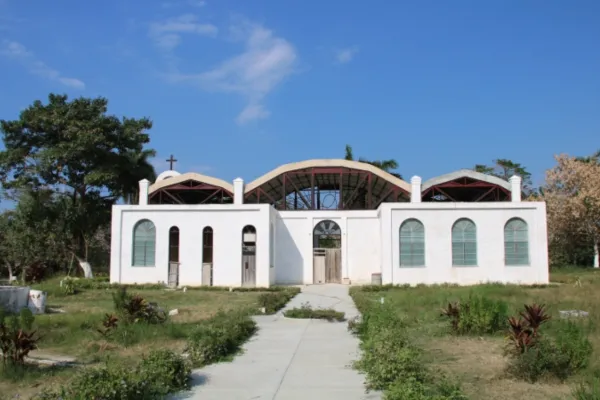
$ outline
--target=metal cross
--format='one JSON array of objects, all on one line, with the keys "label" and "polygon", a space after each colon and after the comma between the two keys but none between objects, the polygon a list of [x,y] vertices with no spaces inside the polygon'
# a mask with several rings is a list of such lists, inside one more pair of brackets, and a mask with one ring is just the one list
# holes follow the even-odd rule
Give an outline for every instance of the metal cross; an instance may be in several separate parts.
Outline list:
[{"label": "metal cross", "polygon": [[166,161],[170,163],[170,170],[173,170],[173,164],[179,160],[175,159],[174,159],[173,155],[170,155],[170,158],[166,160]]}]

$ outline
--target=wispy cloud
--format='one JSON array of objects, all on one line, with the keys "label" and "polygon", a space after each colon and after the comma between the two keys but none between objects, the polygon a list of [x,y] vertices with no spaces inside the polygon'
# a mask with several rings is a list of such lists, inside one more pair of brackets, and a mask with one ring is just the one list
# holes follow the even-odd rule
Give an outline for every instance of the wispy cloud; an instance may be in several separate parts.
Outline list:
[{"label": "wispy cloud", "polygon": [[202,0],[189,0],[188,3],[190,5],[196,7],[203,7],[207,5],[206,1]]},{"label": "wispy cloud", "polygon": [[21,43],[13,41],[4,40],[0,49],[0,55],[4,56],[19,62],[32,74],[54,81],[58,82],[68,87],[76,89],[85,89],[85,85],[84,82],[76,78],[68,77],[63,76],[60,72],[52,68],[39,59]]},{"label": "wispy cloud", "polygon": [[180,44],[182,34],[196,34],[206,36],[216,36],[218,32],[218,28],[211,24],[198,22],[198,18],[192,14],[185,14],[178,17],[171,18],[163,22],[157,22],[150,25],[149,35],[155,42],[157,46],[165,50],[172,50]]},{"label": "wispy cloud", "polygon": [[295,48],[286,40],[260,25],[244,22],[231,28],[237,39],[245,42],[244,50],[239,54],[227,59],[211,70],[193,75],[175,74],[170,77],[176,81],[186,81],[200,84],[203,89],[223,92],[240,94],[246,98],[247,104],[236,119],[239,124],[243,124],[253,121],[268,118],[270,114],[263,103],[266,96],[285,80],[293,72],[298,58]]},{"label": "wispy cloud", "polygon": [[336,61],[342,64],[347,63],[353,60],[353,59],[359,51],[358,47],[350,47],[348,48],[340,49],[335,52]]}]

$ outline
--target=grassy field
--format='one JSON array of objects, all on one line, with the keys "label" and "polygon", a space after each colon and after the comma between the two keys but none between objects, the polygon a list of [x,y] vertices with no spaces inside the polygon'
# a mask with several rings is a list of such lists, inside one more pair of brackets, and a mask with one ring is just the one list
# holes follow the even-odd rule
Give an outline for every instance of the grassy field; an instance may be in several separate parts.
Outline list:
[{"label": "grassy field", "polygon": [[[381,299],[401,316],[407,318],[410,335],[416,344],[424,350],[425,357],[433,369],[437,369],[447,374],[453,382],[461,383],[464,394],[470,399],[481,399],[490,400],[519,398],[538,399],[571,399],[573,387],[583,378],[600,370],[600,332],[597,328],[600,321],[600,270],[563,269],[551,272],[551,281],[557,283],[543,287],[528,287],[493,285],[484,285],[471,287],[425,286],[410,288],[394,288],[377,292],[367,292],[357,288],[352,291],[356,303],[363,312],[381,304]],[[546,305],[554,321],[559,320],[559,310],[583,310],[589,312],[589,317],[581,321],[593,346],[591,365],[584,371],[564,382],[547,380],[533,384],[516,379],[507,373],[507,359],[504,354],[507,343],[503,333],[487,336],[459,336],[452,334],[448,321],[440,317],[441,308],[451,302],[468,297],[471,293],[481,295],[486,298],[503,300],[509,304],[509,315],[518,315],[524,304],[537,303]],[[553,330],[552,319],[547,325],[548,330]]]},{"label": "grassy field", "polygon": [[[106,313],[114,313],[112,295],[116,290],[97,289],[83,290],[73,295],[62,295],[58,280],[51,280],[35,287],[49,291],[47,308],[64,310],[64,313],[53,313],[35,316],[34,328],[42,337],[38,344],[39,349],[30,355],[43,359],[52,356],[74,357],[79,364],[94,365],[107,361],[111,361],[126,365],[138,362],[143,355],[154,349],[169,349],[182,353],[187,338],[197,323],[216,314],[220,310],[227,311],[248,308],[258,309],[258,297],[261,292],[240,292],[191,290],[184,291],[150,290],[128,290],[133,294],[138,293],[148,301],[156,303],[166,311],[178,308],[179,314],[168,318],[167,323],[158,325],[138,324],[131,325],[124,329],[119,329],[109,338],[104,338],[97,330],[102,328],[102,320]],[[73,373],[72,368],[36,368],[23,375],[1,375],[0,380],[0,398],[11,398],[18,393],[24,399],[49,384],[65,382]]]}]

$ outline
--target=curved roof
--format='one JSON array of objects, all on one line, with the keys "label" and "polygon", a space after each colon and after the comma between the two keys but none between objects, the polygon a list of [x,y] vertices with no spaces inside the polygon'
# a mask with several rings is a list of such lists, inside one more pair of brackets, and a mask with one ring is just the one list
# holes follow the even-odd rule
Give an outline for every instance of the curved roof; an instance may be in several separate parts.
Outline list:
[{"label": "curved roof", "polygon": [[296,170],[318,167],[340,167],[366,171],[370,172],[410,193],[411,189],[411,185],[405,181],[398,178],[376,167],[366,163],[341,159],[317,159],[291,163],[282,165],[259,177],[245,186],[245,193],[249,192],[269,181],[284,173]]},{"label": "curved roof", "polygon": [[171,186],[180,183],[191,180],[198,182],[200,182],[214,186],[219,187],[233,194],[233,185],[223,180],[216,178],[192,172],[188,172],[183,174],[158,181],[151,185],[149,189],[149,194],[159,189]]},{"label": "curved roof", "polygon": [[511,190],[511,186],[509,182],[497,177],[468,169],[462,169],[460,170],[432,178],[424,182],[422,186],[422,192],[433,186],[465,177],[499,186],[509,191]]}]

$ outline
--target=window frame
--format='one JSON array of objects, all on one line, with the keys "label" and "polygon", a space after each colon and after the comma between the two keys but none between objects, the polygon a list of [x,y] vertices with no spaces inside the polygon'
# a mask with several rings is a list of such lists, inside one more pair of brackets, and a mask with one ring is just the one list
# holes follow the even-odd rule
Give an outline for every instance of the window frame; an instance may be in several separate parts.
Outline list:
[{"label": "window frame", "polygon": [[[451,227],[451,249],[452,267],[478,267],[478,247],[477,226],[474,221],[469,218],[463,217],[456,220]],[[474,239],[468,240],[465,236],[466,229],[462,229],[459,233],[455,231],[457,226],[462,223],[467,223],[473,227],[473,231]],[[468,244],[473,244],[474,250],[474,263],[467,263],[467,250],[466,248]],[[455,257],[455,243],[462,244],[462,258],[464,263],[457,263],[457,257]],[[455,240],[455,232],[461,234],[462,238],[459,240]]]},{"label": "window frame", "polygon": [[[134,226],[132,232],[132,244],[131,248],[132,252],[131,257],[131,263],[132,267],[156,267],[156,245],[157,233],[156,226],[151,220],[147,219],[140,219]],[[151,251],[147,250],[147,243],[150,242],[146,239],[144,242],[144,246],[143,250],[140,250],[138,244],[136,240],[136,235],[137,231],[142,225],[147,223],[151,225],[153,231],[152,235],[153,239],[152,243],[153,247]],[[136,263],[136,257],[138,251],[144,251],[143,252],[143,260],[144,260],[142,264]],[[148,254],[152,254],[151,262],[149,262]]]},{"label": "window frame", "polygon": [[[399,253],[399,268],[426,268],[426,230],[424,224],[419,220],[415,218],[410,218],[403,221],[398,230],[399,238],[398,245]],[[406,263],[403,260],[403,254],[402,250],[403,244],[403,228],[412,223],[418,223],[422,230],[422,263],[419,263],[420,259],[414,260],[415,256],[414,252],[410,252],[411,258],[411,263]],[[416,231],[413,229],[411,232],[410,241],[411,239],[411,248],[415,243],[413,236]]]}]

